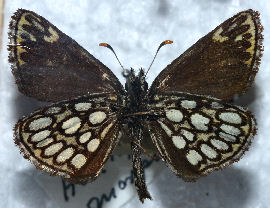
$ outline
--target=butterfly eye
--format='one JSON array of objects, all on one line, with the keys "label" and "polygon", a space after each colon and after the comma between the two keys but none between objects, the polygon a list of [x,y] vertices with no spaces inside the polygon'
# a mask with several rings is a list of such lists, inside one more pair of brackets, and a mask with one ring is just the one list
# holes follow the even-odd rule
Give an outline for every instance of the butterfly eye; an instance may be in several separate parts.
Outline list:
[{"label": "butterfly eye", "polygon": [[131,72],[130,70],[126,69],[125,68],[122,72],[122,76],[125,78],[128,78],[130,76]]}]

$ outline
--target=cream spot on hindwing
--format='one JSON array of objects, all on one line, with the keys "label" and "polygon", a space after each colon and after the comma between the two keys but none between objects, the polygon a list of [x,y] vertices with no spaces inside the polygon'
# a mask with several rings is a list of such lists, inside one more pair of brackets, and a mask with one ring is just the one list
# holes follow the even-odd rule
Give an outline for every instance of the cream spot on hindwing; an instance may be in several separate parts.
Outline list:
[{"label": "cream spot on hindwing", "polygon": [[81,125],[81,121],[80,118],[76,117],[73,117],[69,119],[64,122],[63,121],[62,127],[65,131],[66,134],[73,134],[79,129]]},{"label": "cream spot on hindwing", "polygon": [[105,79],[110,80],[109,77],[109,75],[105,73],[102,75],[102,80],[107,80]]},{"label": "cream spot on hindwing", "polygon": [[211,107],[217,109],[223,108],[225,107],[221,104],[217,102],[212,102],[211,105]]},{"label": "cream spot on hindwing", "polygon": [[88,141],[89,140],[91,136],[91,132],[87,132],[83,134],[82,134],[79,139],[80,143],[84,143]]},{"label": "cream spot on hindwing", "polygon": [[55,114],[60,112],[61,110],[61,108],[59,107],[52,107],[46,110],[48,111],[44,112],[47,114]]},{"label": "cream spot on hindwing", "polygon": [[103,139],[107,134],[113,125],[113,123],[111,123],[107,126],[106,127],[102,132],[101,135],[101,139]]},{"label": "cream spot on hindwing", "polygon": [[191,122],[195,127],[196,129],[206,131],[208,130],[208,126],[207,126],[210,121],[210,119],[203,116],[197,113],[193,114],[191,116]]},{"label": "cream spot on hindwing", "polygon": [[50,124],[51,126],[52,120],[52,119],[48,117],[43,117],[32,121],[29,125],[29,129],[32,131],[37,131],[37,130],[45,128],[49,126]]},{"label": "cream spot on hindwing", "polygon": [[96,111],[98,112],[91,113],[89,116],[89,121],[93,124],[95,125],[96,124],[102,123],[106,118],[106,113],[105,113],[101,111]]},{"label": "cream spot on hindwing", "polygon": [[178,122],[182,121],[183,117],[183,116],[182,112],[176,109],[168,109],[170,110],[166,110],[166,116],[169,120],[174,122]]},{"label": "cream spot on hindwing", "polygon": [[215,139],[211,139],[210,141],[213,146],[220,150],[228,150],[229,148],[229,147],[225,142]]},{"label": "cream spot on hindwing", "polygon": [[186,142],[182,136],[172,136],[172,140],[174,145],[179,149],[183,149],[185,147],[186,143]]},{"label": "cream spot on hindwing", "polygon": [[181,129],[181,133],[190,141],[193,141],[194,137],[194,134],[189,131],[185,130],[186,129]]},{"label": "cream spot on hindwing", "polygon": [[76,104],[75,105],[75,109],[78,111],[88,111],[86,110],[90,109],[91,105],[91,103],[78,103]]},{"label": "cream spot on hindwing", "polygon": [[113,101],[117,101],[117,96],[113,95],[110,95],[108,98]]},{"label": "cream spot on hindwing", "polygon": [[232,135],[224,133],[225,132],[221,132],[220,131],[219,136],[227,141],[231,142],[235,142],[236,141],[236,137],[232,136]]},{"label": "cream spot on hindwing", "polygon": [[187,160],[193,165],[197,165],[199,162],[200,161],[202,160],[202,157],[197,151],[193,150],[189,150],[189,151],[186,156]]},{"label": "cream spot on hindwing", "polygon": [[82,154],[78,154],[71,160],[71,164],[77,169],[81,168],[86,162],[86,157]]},{"label": "cream spot on hindwing", "polygon": [[41,131],[37,133],[36,133],[31,137],[31,141],[34,142],[38,142],[46,138],[50,135],[51,131],[47,130],[43,130],[45,131]]},{"label": "cream spot on hindwing", "polygon": [[188,109],[192,109],[196,107],[196,102],[194,101],[184,100],[182,101],[181,102],[181,106],[184,108]]},{"label": "cream spot on hindwing", "polygon": [[59,163],[65,162],[67,160],[73,155],[74,151],[72,147],[70,147],[64,150],[57,156],[56,161]]},{"label": "cream spot on hindwing", "polygon": [[45,149],[44,154],[47,156],[51,156],[57,153],[63,146],[64,145],[60,142],[58,143],[56,143],[51,145]]},{"label": "cream spot on hindwing", "polygon": [[213,159],[217,157],[217,152],[212,148],[206,144],[202,144],[200,148],[201,148],[201,150],[208,158]]},{"label": "cream spot on hindwing", "polygon": [[224,121],[230,123],[236,124],[240,124],[242,123],[242,119],[241,118],[237,113],[231,112],[223,112],[219,114],[219,118]]},{"label": "cream spot on hindwing", "polygon": [[54,141],[53,138],[49,137],[51,138],[47,138],[39,142],[38,142],[36,146],[38,147],[36,148],[40,148],[46,146]]},{"label": "cream spot on hindwing", "polygon": [[100,140],[98,139],[94,139],[92,140],[87,144],[87,148],[89,152],[93,152],[96,151],[96,150],[98,147],[100,143]]},{"label": "cream spot on hindwing", "polygon": [[235,127],[230,125],[222,124],[220,127],[224,132],[229,134],[232,135],[236,136],[240,134],[242,132],[237,128]]},{"label": "cream spot on hindwing", "polygon": [[158,122],[161,126],[161,127],[166,133],[170,138],[172,134],[172,131],[167,127],[168,126],[163,123],[164,122],[159,121]]}]

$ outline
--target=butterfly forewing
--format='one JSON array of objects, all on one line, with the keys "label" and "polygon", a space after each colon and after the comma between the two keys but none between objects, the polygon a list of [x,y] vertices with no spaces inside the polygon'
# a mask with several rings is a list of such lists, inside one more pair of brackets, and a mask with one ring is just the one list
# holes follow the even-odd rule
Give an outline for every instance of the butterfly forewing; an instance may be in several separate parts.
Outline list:
[{"label": "butterfly forewing", "polygon": [[38,110],[28,117],[21,119],[17,124],[15,128],[15,142],[20,148],[26,158],[27,158],[39,168],[48,172],[54,175],[60,175],[74,182],[83,182],[79,180],[95,179],[98,175],[104,164],[110,155],[117,142],[119,131],[119,126],[116,115],[110,107],[116,105],[117,97],[112,94],[100,94],[57,103],[52,105]]},{"label": "butterfly forewing", "polygon": [[103,64],[84,49],[75,41],[66,35],[44,18],[31,11],[20,9],[14,15],[10,23],[10,28],[9,37],[10,41],[8,50],[10,51],[9,59],[12,64],[12,70],[16,80],[19,90],[26,95],[32,97],[45,101],[59,101],[93,93],[112,92],[123,92],[122,86],[114,74]]},{"label": "butterfly forewing", "polygon": [[185,52],[164,69],[158,76],[153,83],[150,89],[150,95],[167,92],[177,91],[209,96],[224,99],[230,99],[236,94],[244,93],[252,83],[257,72],[262,53],[262,42],[263,38],[261,33],[263,28],[260,23],[259,13],[252,10],[248,10],[239,13],[224,22],[198,41]]},{"label": "butterfly forewing", "polygon": [[216,169],[220,169],[239,159],[247,149],[252,139],[256,132],[255,120],[250,112],[240,107],[227,104],[218,99],[203,96],[193,95],[185,93],[172,93],[174,94],[155,95],[155,103],[149,106],[155,112],[160,113],[158,119],[148,122],[148,126],[150,130],[152,139],[162,157],[176,174],[188,181],[195,180],[201,176],[206,175]]}]

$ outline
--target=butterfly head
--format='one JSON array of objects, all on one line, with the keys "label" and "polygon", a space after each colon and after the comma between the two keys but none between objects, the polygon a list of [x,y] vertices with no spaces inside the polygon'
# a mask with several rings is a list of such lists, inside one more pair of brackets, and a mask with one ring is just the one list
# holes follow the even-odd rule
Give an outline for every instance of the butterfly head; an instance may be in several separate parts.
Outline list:
[{"label": "butterfly head", "polygon": [[145,79],[145,75],[146,76],[144,71],[142,68],[140,69],[138,74],[136,76],[135,71],[132,67],[130,70],[126,70],[124,76],[126,79],[125,88],[129,97],[133,97],[138,100],[140,100],[144,98],[147,92],[148,88],[148,84]]}]

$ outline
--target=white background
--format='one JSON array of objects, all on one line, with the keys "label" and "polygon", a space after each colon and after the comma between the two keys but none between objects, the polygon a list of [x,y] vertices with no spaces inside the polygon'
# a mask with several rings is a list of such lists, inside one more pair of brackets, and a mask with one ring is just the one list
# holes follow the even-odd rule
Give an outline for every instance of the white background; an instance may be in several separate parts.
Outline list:
[{"label": "white background", "polygon": [[[179,179],[167,168],[161,164],[154,175],[153,182],[148,186],[154,200],[141,205],[137,197],[130,191],[132,198],[122,195],[121,201],[129,200],[122,207],[153,207],[222,208],[265,208],[270,207],[270,144],[269,140],[270,114],[270,84],[269,80],[270,54],[269,50],[270,40],[270,0],[247,0],[243,1],[237,0],[148,0],[113,1],[97,0],[78,0],[74,1],[68,0],[59,1],[53,0],[38,1],[34,0],[6,0],[3,48],[0,63],[0,136],[0,207],[30,208],[35,207],[45,208],[69,207],[62,204],[63,198],[55,196],[57,189],[53,190],[43,185],[52,181],[59,181],[59,188],[61,192],[61,180],[55,177],[51,177],[35,169],[27,160],[23,159],[13,141],[12,129],[18,118],[29,113],[42,104],[20,94],[14,82],[7,59],[8,54],[6,50],[8,23],[11,15],[19,8],[28,9],[34,11],[47,19],[89,51],[93,55],[106,65],[124,82],[120,72],[120,68],[111,52],[97,45],[101,42],[108,42],[113,46],[124,66],[137,69],[148,67],[159,43],[167,39],[173,40],[175,44],[163,47],[148,76],[148,82],[152,82],[161,70],[200,38],[209,32],[222,22],[240,11],[251,8],[260,11],[262,24],[265,29],[263,33],[265,50],[260,69],[253,86],[248,92],[236,102],[241,105],[246,106],[254,113],[258,123],[258,134],[250,148],[241,161],[225,170],[214,173],[194,183],[186,183]],[[86,207],[84,202],[84,206],[79,205],[76,207]]]}]

